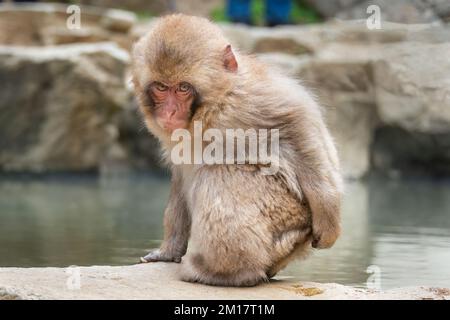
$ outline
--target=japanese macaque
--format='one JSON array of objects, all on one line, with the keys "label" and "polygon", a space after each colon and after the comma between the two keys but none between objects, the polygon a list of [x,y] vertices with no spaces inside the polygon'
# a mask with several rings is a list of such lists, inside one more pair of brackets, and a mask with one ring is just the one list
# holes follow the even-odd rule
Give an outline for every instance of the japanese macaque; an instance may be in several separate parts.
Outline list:
[{"label": "japanese macaque", "polygon": [[[172,183],[170,197],[165,213],[164,222],[165,233],[162,245],[142,258],[141,262],[180,262],[181,280],[221,286],[252,286],[268,280],[288,264],[291,259],[307,255],[311,248],[329,248],[334,244],[340,233],[340,200],[343,188],[336,149],[324,122],[319,106],[300,84],[253,57],[242,53],[232,47],[219,28],[206,19],[178,14],[160,18],[151,30],[136,43],[133,50],[133,81],[136,95],[147,127],[160,140],[165,158],[172,172]],[[193,134],[194,121],[201,121],[204,130],[214,128],[223,131],[227,129],[279,129],[279,168],[275,174],[263,173],[264,164],[172,164],[170,155],[175,143],[170,136],[178,129],[185,129]]]}]

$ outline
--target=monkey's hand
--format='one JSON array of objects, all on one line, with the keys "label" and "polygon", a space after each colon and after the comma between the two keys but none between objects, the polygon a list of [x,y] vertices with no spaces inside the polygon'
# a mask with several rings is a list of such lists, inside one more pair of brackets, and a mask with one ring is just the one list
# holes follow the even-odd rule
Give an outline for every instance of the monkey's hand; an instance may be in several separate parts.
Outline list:
[{"label": "monkey's hand", "polygon": [[335,242],[339,236],[341,229],[339,221],[336,216],[321,216],[313,218],[313,232],[312,247],[320,249],[328,248],[332,247]]},{"label": "monkey's hand", "polygon": [[151,251],[145,256],[140,258],[140,262],[142,263],[157,262],[171,262],[180,263],[181,261],[181,256],[168,253],[169,252],[164,252],[160,249],[156,249]]}]

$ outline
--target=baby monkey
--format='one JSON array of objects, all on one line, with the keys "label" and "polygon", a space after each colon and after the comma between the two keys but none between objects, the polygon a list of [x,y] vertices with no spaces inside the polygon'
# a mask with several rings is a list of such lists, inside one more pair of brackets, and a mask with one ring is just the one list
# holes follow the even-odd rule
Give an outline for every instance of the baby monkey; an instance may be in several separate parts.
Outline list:
[{"label": "baby monkey", "polygon": [[[342,193],[342,182],[336,149],[324,122],[319,106],[298,82],[269,67],[254,57],[240,53],[231,46],[219,28],[204,18],[176,14],[160,18],[149,32],[136,43],[133,52],[133,81],[136,95],[147,127],[160,140],[164,157],[171,170],[172,178],[170,197],[164,216],[164,240],[160,248],[141,258],[141,262],[181,262],[181,280],[224,286],[252,286],[270,279],[294,258],[304,256],[313,248],[329,248],[334,244],[340,233],[340,201]],[[214,128],[223,132],[228,129],[279,129],[278,171],[273,174],[265,174],[264,165],[251,163],[237,164],[173,164],[170,155],[175,145],[170,136],[179,129],[185,129],[193,135],[195,121],[201,121],[204,130]]]}]

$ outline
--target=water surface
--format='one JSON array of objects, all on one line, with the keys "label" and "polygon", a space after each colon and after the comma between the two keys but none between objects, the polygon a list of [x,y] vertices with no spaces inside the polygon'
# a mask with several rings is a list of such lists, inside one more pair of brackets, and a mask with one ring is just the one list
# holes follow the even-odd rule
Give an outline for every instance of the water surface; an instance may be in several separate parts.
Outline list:
[{"label": "water surface", "polygon": [[[149,249],[158,246],[163,235],[162,218],[169,191],[169,182],[168,178],[143,175],[132,175],[113,178],[100,178],[93,176],[76,177],[70,176],[47,178],[16,179],[0,177],[0,266],[40,267],[44,266],[97,265],[115,265],[132,264]],[[316,251],[309,259],[292,263],[280,275],[306,281],[333,282],[362,287],[370,275],[366,271],[369,266],[378,270],[382,289],[402,286],[421,285],[450,287],[450,182],[424,179],[414,179],[395,181],[374,177],[365,182],[349,182],[343,206],[343,234],[333,249]]]}]

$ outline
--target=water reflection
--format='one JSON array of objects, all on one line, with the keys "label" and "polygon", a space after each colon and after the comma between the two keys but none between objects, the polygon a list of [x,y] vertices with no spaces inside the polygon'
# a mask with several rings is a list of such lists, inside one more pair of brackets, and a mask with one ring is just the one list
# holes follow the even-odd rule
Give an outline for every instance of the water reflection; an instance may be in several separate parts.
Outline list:
[{"label": "water reflection", "polygon": [[413,285],[450,286],[450,186],[448,181],[434,181],[415,179],[404,181],[384,181],[377,179],[373,179],[370,184],[370,199],[369,203],[370,219],[373,235],[373,245],[374,251],[372,263],[378,265],[382,271],[382,286],[393,287],[398,283]]},{"label": "water reflection", "polygon": [[162,236],[162,214],[168,195],[169,183],[167,179],[152,177],[138,177],[119,179],[97,179],[93,178],[73,178],[26,182],[14,181],[3,181],[0,185],[0,266],[55,266],[105,264],[121,264],[134,263],[146,247],[157,246]]},{"label": "water reflection", "polygon": [[[0,178],[0,266],[57,266],[80,265],[114,265],[135,263],[137,258],[150,248],[158,246],[162,237],[162,213],[168,197],[169,183],[167,178],[148,176],[128,176],[116,178],[98,179],[94,177],[18,180]],[[375,177],[365,182],[348,183],[343,209],[343,235],[331,250],[315,251],[310,259],[293,263],[280,275],[308,281],[335,282],[357,286],[363,286],[368,277],[366,270],[371,264],[380,267],[382,288],[415,285],[436,285],[450,287],[450,183],[425,180],[391,181]]]},{"label": "water reflection", "polygon": [[343,234],[335,246],[331,249],[323,251],[316,251],[310,259],[292,264],[284,271],[284,275],[308,281],[336,282],[358,286],[364,286],[370,275],[366,271],[369,266],[374,265],[380,268],[381,288],[418,285],[441,286],[450,287],[450,181],[433,181],[426,179],[388,180],[373,176],[367,183],[356,182],[348,184],[343,206]]},{"label": "water reflection", "polygon": [[281,274],[285,276],[289,276],[306,281],[331,282],[342,283],[357,286],[361,286],[366,280],[368,276],[366,272],[367,267],[371,264],[371,258],[373,254],[373,250],[371,240],[371,230],[369,226],[368,195],[368,186],[361,182],[354,182],[346,186],[346,195],[342,210],[342,234],[334,247],[328,250],[315,250],[311,256],[306,261],[297,261],[289,265]]}]

